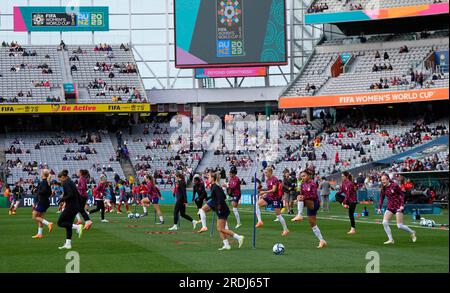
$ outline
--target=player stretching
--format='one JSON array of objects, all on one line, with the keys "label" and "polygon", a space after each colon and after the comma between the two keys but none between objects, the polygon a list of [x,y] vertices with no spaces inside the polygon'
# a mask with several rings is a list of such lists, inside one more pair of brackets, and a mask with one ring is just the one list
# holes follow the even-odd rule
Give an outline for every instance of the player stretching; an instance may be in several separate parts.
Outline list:
[{"label": "player stretching", "polygon": [[235,227],[235,229],[241,227],[240,214],[239,216],[238,208],[239,202],[241,198],[241,182],[239,178],[238,176],[237,178],[237,168],[234,166],[232,166],[229,173],[230,178],[229,179],[228,186],[226,185],[223,186],[227,188],[227,191],[228,195],[232,197],[231,201],[233,208],[233,212],[235,216],[237,223]]},{"label": "player stretching", "polygon": [[72,247],[71,243],[72,233],[72,229],[75,229],[80,239],[83,231],[83,225],[74,225],[73,223],[76,216],[80,209],[81,198],[75,185],[68,175],[68,171],[63,169],[58,175],[58,179],[61,181],[64,192],[64,196],[60,200],[65,203],[65,207],[60,216],[58,222],[58,226],[66,229],[66,240],[64,245],[58,248],[61,249],[71,249]]},{"label": "player stretching", "polygon": [[146,174],[148,175],[145,175],[144,179],[146,183],[146,187],[147,193],[149,197],[147,197],[143,198],[141,202],[143,206],[148,207],[151,203],[155,209],[157,214],[159,218],[159,222],[155,224],[159,225],[164,224],[164,219],[159,204],[159,200],[162,199],[161,193],[157,186],[156,185],[155,181],[152,175]]},{"label": "player stretching", "polygon": [[241,248],[244,241],[244,236],[239,235],[230,230],[226,227],[227,219],[230,213],[229,207],[226,203],[226,196],[223,190],[220,185],[220,174],[216,173],[209,173],[209,179],[211,183],[211,196],[215,204],[214,209],[217,215],[217,229],[223,242],[223,247],[218,250],[230,250],[231,248],[227,236],[232,237],[238,241],[239,248]]},{"label": "player stretching", "polygon": [[92,224],[92,222],[89,217],[89,216],[86,211],[86,205],[88,200],[88,196],[87,189],[88,191],[87,181],[90,176],[88,170],[81,169],[83,170],[79,170],[78,174],[79,178],[77,188],[82,200],[80,204],[80,211],[77,215],[77,224],[81,224],[81,217],[83,217],[85,224],[84,228],[85,230],[89,230]]},{"label": "player stretching", "polygon": [[261,218],[261,212],[260,207],[272,205],[275,211],[278,220],[281,224],[283,228],[282,236],[287,236],[289,233],[286,222],[281,214],[282,202],[282,194],[278,193],[279,185],[279,181],[273,174],[273,169],[269,167],[265,169],[267,189],[266,191],[260,191],[258,195],[260,199],[258,201],[256,207],[256,214],[258,219],[258,223],[256,224],[256,228],[263,226],[263,222]]},{"label": "player stretching", "polygon": [[356,234],[356,228],[354,215],[357,204],[356,186],[353,180],[353,176],[348,172],[346,171],[341,174],[342,180],[340,190],[336,194],[336,200],[341,203],[343,207],[349,210],[348,213],[351,225],[351,230],[346,234],[351,235]]},{"label": "player stretching", "polygon": [[168,229],[172,231],[178,229],[179,214],[184,218],[192,223],[194,231],[198,222],[185,213],[187,204],[186,184],[185,180],[184,175],[180,173],[176,173],[176,184],[174,190],[174,196],[176,197],[176,201],[174,211],[174,225]]},{"label": "player stretching", "polygon": [[204,209],[202,208],[205,201],[208,198],[204,182],[201,179],[200,175],[196,174],[193,179],[194,183],[193,188],[193,196],[192,200],[196,205],[198,209],[198,213],[197,213],[199,216],[201,221],[202,227],[198,232],[198,233],[202,233],[208,231],[206,219],[206,213]]},{"label": "player stretching", "polygon": [[38,239],[43,238],[43,225],[47,225],[49,232],[51,232],[53,228],[53,223],[46,220],[44,218],[46,212],[50,206],[50,199],[52,192],[50,186],[50,173],[47,169],[43,169],[41,176],[41,180],[42,179],[37,188],[37,207],[33,210],[32,215],[33,219],[38,223],[38,233],[34,236],[31,237],[34,239]]},{"label": "player stretching", "polygon": [[381,190],[380,200],[378,208],[378,214],[382,213],[381,209],[383,204],[384,198],[387,197],[387,207],[384,215],[383,222],[384,229],[388,237],[388,241],[384,242],[384,244],[395,244],[392,234],[391,230],[389,226],[389,221],[395,213],[396,217],[398,229],[403,230],[410,233],[412,241],[416,243],[417,239],[416,232],[407,226],[403,224],[404,197],[404,195],[399,185],[394,182],[390,181],[388,175],[384,174],[381,178],[382,187]]},{"label": "player stretching", "polygon": [[312,179],[313,171],[307,169],[299,173],[302,179],[302,183],[300,189],[300,193],[298,196],[297,200],[303,201],[306,207],[307,211],[308,221],[314,233],[320,242],[317,248],[324,248],[327,244],[323,237],[319,228],[317,225],[317,221],[316,216],[317,216],[317,212],[320,208],[320,201],[318,196],[317,187],[316,183]]}]

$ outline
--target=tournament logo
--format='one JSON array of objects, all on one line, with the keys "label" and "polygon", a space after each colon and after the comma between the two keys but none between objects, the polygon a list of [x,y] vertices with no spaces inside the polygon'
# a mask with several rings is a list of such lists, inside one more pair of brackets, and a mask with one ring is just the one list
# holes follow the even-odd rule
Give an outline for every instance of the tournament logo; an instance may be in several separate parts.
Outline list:
[{"label": "tournament logo", "polygon": [[225,2],[223,1],[222,0],[219,6],[218,15],[222,16],[220,20],[222,24],[226,24],[230,27],[234,24],[239,24],[242,11],[240,8],[240,2],[236,0],[237,1],[233,1],[229,0]]},{"label": "tournament logo", "polygon": [[37,13],[33,15],[33,19],[32,20],[33,26],[43,26],[45,23],[45,18],[43,14],[42,14]]}]

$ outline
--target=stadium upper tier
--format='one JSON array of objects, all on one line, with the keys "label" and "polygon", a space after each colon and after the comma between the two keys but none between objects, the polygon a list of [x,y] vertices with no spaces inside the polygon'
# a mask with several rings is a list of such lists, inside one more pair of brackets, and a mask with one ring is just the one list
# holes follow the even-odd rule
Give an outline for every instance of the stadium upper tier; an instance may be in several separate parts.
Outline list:
[{"label": "stadium upper tier", "polygon": [[147,102],[146,94],[132,53],[126,46],[111,46],[107,45],[93,46],[73,46],[68,47],[46,46],[25,46],[3,43],[0,49],[0,103],[29,104],[58,103],[65,103],[62,87],[64,83],[77,84],[78,102],[83,103],[124,103]]},{"label": "stadium upper tier", "polygon": [[61,87],[63,83],[63,72],[64,68],[60,54],[55,47],[47,46],[27,46],[26,48],[18,46],[11,46],[5,47],[3,45],[0,49],[0,103],[20,103],[24,104],[45,103],[54,102],[53,98],[65,102],[61,96]]},{"label": "stadium upper tier", "polygon": [[[418,89],[425,88],[444,88],[449,86],[448,77],[448,66],[446,69],[433,64],[433,54],[438,51],[448,51],[449,46],[448,38],[439,37],[444,33],[440,32],[438,36],[420,40],[410,40],[410,34],[399,36],[380,36],[369,38],[367,43],[352,43],[348,40],[330,41],[321,46],[317,46],[309,61],[293,82],[287,87],[282,96],[322,96],[342,94],[361,93]],[[348,61],[342,59],[343,64],[339,64],[339,59],[346,54]]]},{"label": "stadium upper tier", "polygon": [[414,6],[431,4],[444,3],[448,3],[448,0],[329,0],[325,1],[321,0],[315,0],[308,9],[306,13],[328,13],[349,11],[360,10],[373,10],[387,8]]}]

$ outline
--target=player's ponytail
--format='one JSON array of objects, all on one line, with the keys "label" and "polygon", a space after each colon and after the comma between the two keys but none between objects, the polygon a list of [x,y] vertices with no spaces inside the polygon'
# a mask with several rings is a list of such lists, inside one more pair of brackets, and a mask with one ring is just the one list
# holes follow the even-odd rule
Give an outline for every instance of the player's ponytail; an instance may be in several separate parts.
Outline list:
[{"label": "player's ponytail", "polygon": [[347,171],[345,171],[342,173],[349,181],[353,182],[353,177],[351,173]]}]

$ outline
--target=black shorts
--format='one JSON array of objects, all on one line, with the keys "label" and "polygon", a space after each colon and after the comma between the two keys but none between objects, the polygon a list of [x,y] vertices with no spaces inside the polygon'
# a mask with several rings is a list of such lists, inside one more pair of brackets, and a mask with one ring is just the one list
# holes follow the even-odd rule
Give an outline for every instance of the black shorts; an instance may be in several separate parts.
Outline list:
[{"label": "black shorts", "polygon": [[216,214],[217,214],[218,219],[223,220],[227,220],[230,214],[230,210],[228,209],[224,209],[226,210],[217,210]]},{"label": "black shorts", "polygon": [[35,211],[42,214],[46,212],[50,206],[50,203],[46,203],[38,202],[37,204],[37,208],[36,206]]}]

